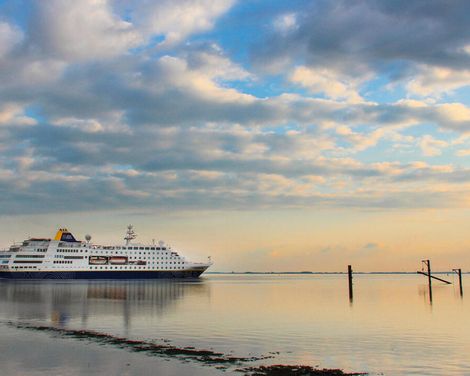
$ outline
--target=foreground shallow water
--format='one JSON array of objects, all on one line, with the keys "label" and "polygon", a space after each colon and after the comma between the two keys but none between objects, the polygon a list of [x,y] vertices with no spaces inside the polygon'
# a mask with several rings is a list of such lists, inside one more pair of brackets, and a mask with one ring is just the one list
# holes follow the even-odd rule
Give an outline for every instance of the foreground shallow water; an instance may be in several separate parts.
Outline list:
[{"label": "foreground shallow water", "polygon": [[[437,282],[433,285],[433,301],[431,305],[425,277],[415,275],[355,275],[354,302],[349,301],[346,275],[208,275],[198,281],[34,282],[0,282],[0,362],[7,375],[30,375],[43,374],[72,375],[91,374],[122,375],[130,374],[197,375],[225,374],[234,372],[240,365],[205,364],[182,358],[131,352],[118,346],[31,330],[17,326],[44,326],[68,330],[88,330],[128,339],[181,348],[188,347],[222,353],[229,357],[262,358],[248,364],[300,364],[389,375],[470,375],[470,308],[465,295],[461,297],[457,285],[442,285]],[[470,293],[469,276],[464,274],[464,292]],[[452,275],[443,278],[458,281]]]}]

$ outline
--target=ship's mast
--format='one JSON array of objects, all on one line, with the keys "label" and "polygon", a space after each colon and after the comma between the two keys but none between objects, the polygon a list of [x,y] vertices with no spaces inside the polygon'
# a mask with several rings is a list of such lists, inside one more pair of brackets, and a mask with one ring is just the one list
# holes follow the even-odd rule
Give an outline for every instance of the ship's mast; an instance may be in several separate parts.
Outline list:
[{"label": "ship's mast", "polygon": [[130,241],[136,238],[137,236],[133,229],[133,227],[132,225],[128,225],[126,235],[124,239],[126,240],[126,246],[129,245]]}]

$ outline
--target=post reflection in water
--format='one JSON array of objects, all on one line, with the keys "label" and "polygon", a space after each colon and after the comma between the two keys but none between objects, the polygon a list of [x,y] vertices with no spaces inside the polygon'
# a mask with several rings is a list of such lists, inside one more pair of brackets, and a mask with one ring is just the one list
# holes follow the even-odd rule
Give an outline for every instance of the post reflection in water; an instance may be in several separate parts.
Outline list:
[{"label": "post reflection in water", "polygon": [[104,327],[116,325],[123,328],[127,334],[132,324],[134,316],[162,316],[173,310],[178,303],[190,292],[191,296],[198,295],[200,299],[210,298],[210,286],[201,280],[195,281],[108,281],[60,282],[33,282],[15,283],[5,282],[0,284],[0,298],[2,302],[0,313],[3,318],[13,321],[35,321],[50,322],[53,326],[64,327],[76,321],[80,327],[86,327],[90,318],[96,321],[104,321]]}]

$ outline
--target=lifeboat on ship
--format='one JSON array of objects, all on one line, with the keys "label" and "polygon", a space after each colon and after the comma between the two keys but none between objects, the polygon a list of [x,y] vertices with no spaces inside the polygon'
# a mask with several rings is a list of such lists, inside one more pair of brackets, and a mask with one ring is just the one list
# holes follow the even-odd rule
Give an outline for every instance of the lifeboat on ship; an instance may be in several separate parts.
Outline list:
[{"label": "lifeboat on ship", "polygon": [[108,257],[104,256],[90,256],[89,260],[89,264],[92,265],[107,265],[108,263]]},{"label": "lifeboat on ship", "polygon": [[113,256],[109,258],[109,263],[115,265],[124,265],[128,263],[128,257],[120,256]]}]

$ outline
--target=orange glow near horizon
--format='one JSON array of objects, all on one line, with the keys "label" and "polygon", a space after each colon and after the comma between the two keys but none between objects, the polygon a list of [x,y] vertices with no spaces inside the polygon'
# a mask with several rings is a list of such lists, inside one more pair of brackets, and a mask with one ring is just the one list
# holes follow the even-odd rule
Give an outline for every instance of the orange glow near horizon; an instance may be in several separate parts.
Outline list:
[{"label": "orange glow near horizon", "polygon": [[6,248],[14,241],[21,241],[29,236],[52,236],[57,228],[66,226],[81,240],[88,233],[93,236],[92,242],[103,244],[121,244],[126,224],[133,223],[139,236],[137,240],[143,242],[162,239],[192,259],[204,259],[210,255],[215,262],[212,271],[342,271],[348,263],[353,265],[355,271],[415,271],[423,258],[433,259],[433,270],[449,270],[457,266],[465,270],[470,269],[470,235],[465,230],[470,218],[470,210],[377,211],[335,210],[283,210],[279,211],[182,212],[168,213],[163,216],[152,213],[131,214],[123,212],[114,215],[108,212],[16,217],[14,222],[6,216],[0,219],[1,247]]}]

